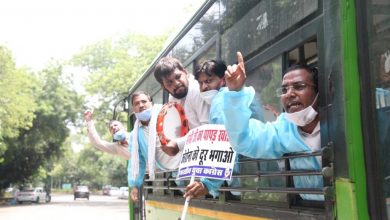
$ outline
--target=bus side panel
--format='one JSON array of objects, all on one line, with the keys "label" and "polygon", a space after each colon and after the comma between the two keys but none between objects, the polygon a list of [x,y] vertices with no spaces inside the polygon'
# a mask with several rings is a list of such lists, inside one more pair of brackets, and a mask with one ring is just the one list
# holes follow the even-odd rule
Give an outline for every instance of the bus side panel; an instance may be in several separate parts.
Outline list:
[{"label": "bus side panel", "polygon": [[347,179],[341,178],[336,180],[336,188],[337,200],[336,207],[337,205],[337,210],[341,210],[337,213],[337,218],[340,219],[358,219],[357,214],[356,198],[355,193],[355,189],[354,184]]},{"label": "bus side panel", "polygon": [[[182,213],[183,205],[179,205],[168,203],[148,200],[146,203],[146,219],[162,220],[171,219],[179,219]],[[229,219],[252,220],[257,220],[268,219],[270,218],[253,217],[249,216],[230,213],[226,212],[216,211],[201,208],[193,207],[190,205],[188,209],[186,219],[189,220],[224,220]]]}]

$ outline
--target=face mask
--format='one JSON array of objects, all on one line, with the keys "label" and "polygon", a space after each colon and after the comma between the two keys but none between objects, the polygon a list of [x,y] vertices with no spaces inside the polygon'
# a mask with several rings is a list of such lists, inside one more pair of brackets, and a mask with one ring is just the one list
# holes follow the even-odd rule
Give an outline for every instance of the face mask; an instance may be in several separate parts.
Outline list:
[{"label": "face mask", "polygon": [[126,132],[122,130],[120,130],[116,132],[113,136],[113,141],[115,142],[122,141],[126,139]]},{"label": "face mask", "polygon": [[318,94],[317,95],[312,104],[306,108],[300,111],[292,113],[285,113],[285,115],[286,119],[295,124],[298,126],[304,126],[310,123],[314,120],[318,113],[314,110],[312,106],[315,102],[317,100]]},{"label": "face mask", "polygon": [[137,113],[135,113],[136,118],[141,121],[149,121],[151,117],[152,109],[153,108],[148,108],[150,109],[147,109],[141,112]]},{"label": "face mask", "polygon": [[204,101],[208,104],[211,104],[212,100],[214,97],[218,92],[218,90],[207,90],[209,91],[201,92],[200,95]]}]

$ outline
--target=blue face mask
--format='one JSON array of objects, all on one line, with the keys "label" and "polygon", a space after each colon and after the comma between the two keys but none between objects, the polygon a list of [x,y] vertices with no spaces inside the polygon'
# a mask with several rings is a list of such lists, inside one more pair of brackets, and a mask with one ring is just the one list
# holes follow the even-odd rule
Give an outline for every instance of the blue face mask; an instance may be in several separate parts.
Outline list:
[{"label": "blue face mask", "polygon": [[150,109],[147,109],[141,112],[137,113],[135,113],[136,118],[141,121],[149,121],[151,117],[152,109],[153,108],[148,108]]},{"label": "blue face mask", "polygon": [[113,136],[113,141],[115,142],[122,141],[126,139],[126,132],[122,130],[120,130],[116,132]]}]

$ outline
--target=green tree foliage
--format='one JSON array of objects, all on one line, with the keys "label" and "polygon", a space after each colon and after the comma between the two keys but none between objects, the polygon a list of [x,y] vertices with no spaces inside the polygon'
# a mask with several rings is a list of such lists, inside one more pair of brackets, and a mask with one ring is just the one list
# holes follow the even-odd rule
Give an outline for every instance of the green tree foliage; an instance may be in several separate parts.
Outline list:
[{"label": "green tree foliage", "polygon": [[127,172],[126,165],[127,161],[119,157],[100,152],[95,149],[91,147],[87,147],[82,151],[81,151],[78,159],[79,175],[76,180],[80,183],[87,184],[92,187],[97,188],[102,185],[116,185],[118,186],[127,185]]},{"label": "green tree foliage", "polygon": [[35,93],[36,98],[35,103],[37,107],[34,112],[34,117],[31,128],[20,128],[18,131],[19,135],[15,137],[5,137],[4,142],[7,148],[4,154],[4,161],[0,168],[0,188],[5,188],[11,183],[22,183],[26,181],[30,181],[50,160],[57,158],[62,154],[62,146],[69,134],[69,130],[68,126],[74,122],[77,114],[80,110],[82,99],[73,91],[69,89],[69,85],[63,79],[61,75],[62,71],[61,65],[53,64],[39,74],[38,77],[41,83],[40,90]]},{"label": "green tree foliage", "polygon": [[31,127],[34,116],[34,112],[37,107],[36,102],[36,93],[39,92],[37,87],[38,83],[34,75],[28,74],[26,70],[16,68],[15,64],[10,51],[4,47],[0,46],[0,165],[2,160],[2,155],[8,146],[3,142],[3,138],[8,138],[17,137],[19,134],[19,129],[27,129]]},{"label": "green tree foliage", "polygon": [[141,74],[145,72],[156,56],[161,50],[166,39],[166,35],[153,37],[137,34],[130,34],[116,40],[108,39],[86,47],[78,54],[73,57],[73,64],[88,70],[89,72],[88,82],[86,84],[86,89],[89,94],[100,98],[102,112],[110,111],[113,103],[127,95],[128,89],[134,84]]},{"label": "green tree foliage", "polygon": [[[74,55],[69,65],[71,66],[70,70],[77,69],[87,70],[88,75],[86,85],[87,97],[98,97],[97,104],[94,104],[95,110],[94,114],[95,126],[102,138],[108,140],[112,138],[108,131],[106,122],[112,118],[113,105],[126,96],[129,89],[143,72],[145,72],[154,58],[160,51],[167,36],[152,37],[135,34],[130,34],[116,40],[108,39],[83,48],[78,54]],[[99,188],[103,185],[127,185],[127,162],[121,158],[104,153],[86,144],[86,132],[81,132],[68,138],[65,148],[71,149],[71,142],[81,145],[85,145],[84,149],[78,153],[67,151],[62,158],[53,165],[50,174],[53,179],[53,183],[55,187],[59,187],[62,183],[85,184],[93,188]],[[81,108],[78,116],[82,116]],[[49,108],[53,105],[49,105],[44,108]],[[75,72],[70,74],[78,74]]]},{"label": "green tree foliage", "polygon": [[101,152],[89,146],[78,153],[66,153],[62,159],[56,163],[50,174],[54,181],[54,187],[59,187],[63,183],[70,183],[74,185],[80,184],[89,186],[92,188],[99,188],[103,185],[127,186],[127,161],[121,158]]}]

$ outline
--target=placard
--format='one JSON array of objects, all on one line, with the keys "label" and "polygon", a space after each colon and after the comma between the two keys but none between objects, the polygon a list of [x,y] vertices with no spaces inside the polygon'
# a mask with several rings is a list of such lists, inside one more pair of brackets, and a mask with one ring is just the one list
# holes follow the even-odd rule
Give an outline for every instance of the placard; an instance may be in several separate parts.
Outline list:
[{"label": "placard", "polygon": [[200,126],[189,131],[187,136],[179,168],[177,179],[190,178],[193,174],[196,177],[202,177],[214,179],[231,180],[236,153],[232,148],[224,125],[209,124]]}]

